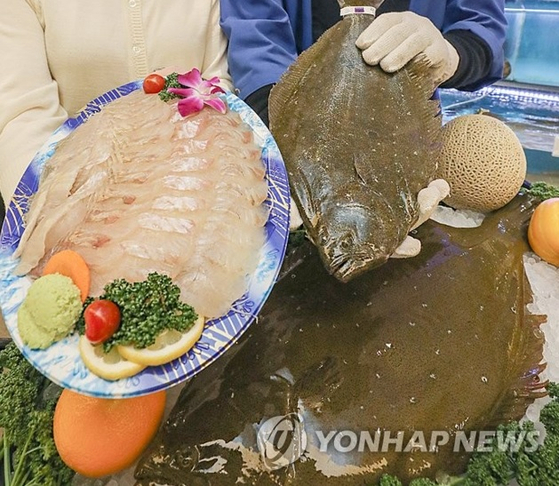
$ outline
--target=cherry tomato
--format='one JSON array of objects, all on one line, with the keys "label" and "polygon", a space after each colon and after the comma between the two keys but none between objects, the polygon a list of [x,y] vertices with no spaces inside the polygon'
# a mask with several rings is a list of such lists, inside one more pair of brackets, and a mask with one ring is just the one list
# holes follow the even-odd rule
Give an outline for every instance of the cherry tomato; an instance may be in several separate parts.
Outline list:
[{"label": "cherry tomato", "polygon": [[158,74],[154,73],[149,75],[144,79],[143,84],[143,89],[145,93],[150,94],[158,93],[164,88],[166,83],[166,79],[162,76]]},{"label": "cherry tomato", "polygon": [[119,308],[115,303],[109,300],[102,300],[96,300],[87,306],[84,312],[85,328],[85,334],[87,339],[93,344],[99,344],[105,342],[115,333],[119,326],[121,317]]}]

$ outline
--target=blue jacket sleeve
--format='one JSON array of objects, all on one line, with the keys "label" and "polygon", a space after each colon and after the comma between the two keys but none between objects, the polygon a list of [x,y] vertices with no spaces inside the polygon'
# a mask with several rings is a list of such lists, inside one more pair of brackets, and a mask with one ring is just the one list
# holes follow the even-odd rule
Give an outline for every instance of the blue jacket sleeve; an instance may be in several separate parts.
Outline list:
[{"label": "blue jacket sleeve", "polygon": [[290,19],[302,18],[299,11],[288,14],[288,9],[282,0],[221,0],[221,25],[229,41],[228,54],[229,70],[239,96],[243,99],[264,86],[276,83],[288,67],[297,58],[297,41],[296,37],[297,27]]},{"label": "blue jacket sleeve", "polygon": [[411,0],[410,9],[431,19],[434,24],[445,34],[454,30],[466,30],[476,35],[486,43],[492,53],[492,64],[487,75],[472,85],[468,89],[477,89],[494,82],[502,78],[504,62],[504,44],[507,24],[504,9],[504,0],[448,0],[444,2],[437,0]]}]

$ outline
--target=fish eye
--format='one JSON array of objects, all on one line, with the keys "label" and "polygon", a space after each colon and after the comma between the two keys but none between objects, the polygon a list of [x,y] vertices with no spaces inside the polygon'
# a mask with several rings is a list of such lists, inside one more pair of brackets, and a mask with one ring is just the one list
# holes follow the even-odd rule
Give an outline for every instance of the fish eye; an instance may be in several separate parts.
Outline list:
[{"label": "fish eye", "polygon": [[198,461],[199,457],[199,453],[196,447],[182,447],[177,450],[175,457],[175,463],[180,469],[192,471],[196,465]]},{"label": "fish eye", "polygon": [[348,251],[352,249],[353,246],[354,248],[355,242],[355,234],[352,232],[347,231],[340,239],[339,246],[339,247],[343,252]]}]

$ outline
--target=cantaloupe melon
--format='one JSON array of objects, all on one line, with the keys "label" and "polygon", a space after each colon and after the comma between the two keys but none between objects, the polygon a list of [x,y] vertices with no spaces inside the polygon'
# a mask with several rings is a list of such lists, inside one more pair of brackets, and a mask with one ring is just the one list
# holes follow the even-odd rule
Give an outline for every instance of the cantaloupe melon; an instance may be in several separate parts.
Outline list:
[{"label": "cantaloupe melon", "polygon": [[443,143],[437,176],[446,180],[451,188],[450,194],[443,202],[456,209],[466,209],[484,212],[495,210],[507,204],[518,192],[526,176],[526,157],[520,141],[515,134],[505,123],[494,117],[480,114],[458,116],[443,126]]}]

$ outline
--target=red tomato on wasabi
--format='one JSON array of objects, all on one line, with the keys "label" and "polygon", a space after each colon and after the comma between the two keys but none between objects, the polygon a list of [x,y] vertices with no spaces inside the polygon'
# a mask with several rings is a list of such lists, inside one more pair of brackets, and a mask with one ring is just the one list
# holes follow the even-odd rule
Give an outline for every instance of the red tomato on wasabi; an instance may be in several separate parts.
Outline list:
[{"label": "red tomato on wasabi", "polygon": [[158,93],[165,88],[166,80],[163,76],[158,74],[154,73],[149,75],[144,79],[143,84],[143,89],[145,93],[149,94],[153,94]]},{"label": "red tomato on wasabi", "polygon": [[103,343],[109,339],[117,330],[120,325],[121,315],[120,310],[116,304],[109,300],[96,300],[87,306],[84,312],[85,330],[85,336],[94,345]]}]

